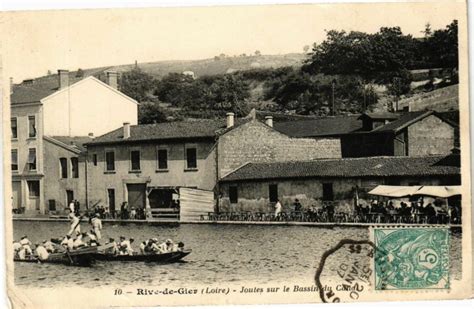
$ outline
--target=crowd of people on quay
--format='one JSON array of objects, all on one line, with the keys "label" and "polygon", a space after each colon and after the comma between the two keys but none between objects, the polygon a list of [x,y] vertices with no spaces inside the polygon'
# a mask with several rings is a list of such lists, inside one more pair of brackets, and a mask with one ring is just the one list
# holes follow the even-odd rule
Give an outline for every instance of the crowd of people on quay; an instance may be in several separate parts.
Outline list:
[{"label": "crowd of people on quay", "polygon": [[461,205],[456,203],[448,206],[440,199],[436,199],[432,202],[426,204],[423,199],[418,199],[405,202],[396,203],[392,200],[382,201],[374,199],[365,204],[359,203],[354,205],[352,211],[337,211],[336,202],[324,202],[319,206],[312,205],[304,207],[298,199],[295,199],[293,204],[283,207],[279,199],[273,207],[273,211],[263,212],[239,211],[208,213],[207,218],[201,217],[204,220],[219,221],[279,221],[343,223],[411,223],[434,224],[445,224],[449,223],[456,224],[461,224]]},{"label": "crowd of people on quay", "polygon": [[[55,253],[62,253],[71,251],[86,247],[90,247],[94,246],[99,247],[104,254],[119,255],[152,254],[160,254],[180,251],[184,251],[184,243],[180,242],[176,243],[170,239],[160,243],[157,238],[148,239],[140,243],[138,251],[133,248],[134,239],[120,236],[117,242],[114,238],[110,238],[106,241],[102,243],[102,227],[101,214],[95,210],[90,213],[85,213],[81,215],[78,208],[74,208],[77,204],[73,202],[69,206],[69,215],[70,227],[68,233],[63,237],[50,239],[33,245],[26,235],[22,236],[20,240],[13,242],[14,258],[25,260],[23,259],[37,258],[40,260],[47,260],[50,254]],[[81,222],[84,217],[89,218],[90,229],[86,232],[81,232]]]}]

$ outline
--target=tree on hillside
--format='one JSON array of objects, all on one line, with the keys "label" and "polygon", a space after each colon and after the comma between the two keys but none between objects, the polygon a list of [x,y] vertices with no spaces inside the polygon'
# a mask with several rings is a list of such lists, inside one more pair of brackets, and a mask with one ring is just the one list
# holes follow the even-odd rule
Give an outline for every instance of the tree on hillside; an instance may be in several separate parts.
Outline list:
[{"label": "tree on hillside", "polygon": [[247,81],[239,74],[229,74],[210,76],[203,76],[196,79],[191,78],[182,74],[170,73],[161,80],[157,85],[155,93],[162,102],[170,103],[175,106],[180,107],[188,111],[200,111],[210,116],[232,111],[239,116],[244,115],[246,105],[246,101],[250,96],[249,86]]},{"label": "tree on hillside", "polygon": [[192,76],[180,73],[169,73],[158,82],[156,88],[155,93],[162,102],[170,103],[176,106],[181,107],[191,104],[193,100],[198,98],[202,95],[198,93],[198,90],[194,85],[195,80],[192,77]]},{"label": "tree on hillside", "polygon": [[123,73],[120,79],[119,85],[122,92],[140,102],[145,101],[147,97],[150,93],[154,87],[154,78],[150,75],[142,71],[140,68],[137,67],[127,72]]},{"label": "tree on hillside", "polygon": [[412,36],[403,35],[399,27],[382,27],[377,33],[373,34],[352,31],[348,33],[334,30],[328,31],[326,40],[321,43],[314,46],[309,58],[303,67],[304,72],[314,73],[356,75],[361,77],[367,82],[376,82],[390,83],[385,77],[389,72],[398,72],[405,70],[411,66],[415,47]]},{"label": "tree on hillside", "polygon": [[303,48],[304,53],[307,53],[310,47],[309,45],[305,45]]},{"label": "tree on hillside", "polygon": [[426,51],[429,57],[431,63],[434,67],[449,68],[454,70],[458,68],[458,21],[454,20],[451,24],[447,25],[445,29],[437,30],[432,33],[432,35],[426,38]]},{"label": "tree on hillside", "polygon": [[148,102],[144,102],[139,105],[138,114],[138,120],[139,124],[148,124],[155,123],[164,122],[167,120],[164,112],[159,106],[157,102],[152,102],[146,101]]},{"label": "tree on hillside", "polygon": [[255,56],[261,56],[261,52],[258,50],[255,51]]}]

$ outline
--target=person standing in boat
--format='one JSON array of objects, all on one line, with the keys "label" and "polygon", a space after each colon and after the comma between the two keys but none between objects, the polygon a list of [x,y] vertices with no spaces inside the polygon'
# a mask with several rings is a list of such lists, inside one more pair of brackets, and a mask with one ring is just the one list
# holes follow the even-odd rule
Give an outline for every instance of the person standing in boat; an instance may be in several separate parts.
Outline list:
[{"label": "person standing in boat", "polygon": [[75,201],[73,200],[72,199],[68,206],[70,213],[74,214],[76,213],[75,210]]},{"label": "person standing in boat", "polygon": [[72,211],[69,215],[70,223],[70,229],[67,235],[71,235],[70,236],[74,234],[78,235],[81,233],[80,228],[80,218],[78,218]]},{"label": "person standing in boat", "polygon": [[101,238],[102,223],[101,219],[98,217],[101,216],[97,213],[96,213],[91,220],[91,224],[97,240],[98,242]]}]

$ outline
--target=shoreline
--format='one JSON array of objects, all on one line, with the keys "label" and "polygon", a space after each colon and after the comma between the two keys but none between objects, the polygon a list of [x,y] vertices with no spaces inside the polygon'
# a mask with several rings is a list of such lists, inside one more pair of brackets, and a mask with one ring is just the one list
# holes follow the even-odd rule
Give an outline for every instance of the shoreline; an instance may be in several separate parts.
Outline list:
[{"label": "shoreline", "polygon": [[[345,222],[341,223],[321,222],[309,222],[283,221],[209,221],[205,220],[191,221],[167,220],[136,220],[106,219],[102,219],[102,223],[133,224],[160,225],[200,224],[221,225],[263,225],[286,226],[303,226],[326,227],[369,227],[373,226],[394,227],[401,227],[405,226],[410,227],[424,227],[431,226],[435,227],[448,226],[452,228],[461,228],[463,224],[424,224],[402,223],[363,223]],[[13,221],[45,222],[69,222],[69,219],[63,218],[50,218],[22,217],[14,217]]]}]

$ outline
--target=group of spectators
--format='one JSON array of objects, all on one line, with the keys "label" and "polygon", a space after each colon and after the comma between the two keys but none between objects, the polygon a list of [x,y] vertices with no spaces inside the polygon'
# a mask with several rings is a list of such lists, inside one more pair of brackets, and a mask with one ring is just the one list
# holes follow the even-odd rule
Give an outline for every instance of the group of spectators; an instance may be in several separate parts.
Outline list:
[{"label": "group of spectators", "polygon": [[423,199],[415,200],[407,202],[402,202],[396,207],[394,201],[390,200],[386,201],[382,201],[374,200],[367,204],[359,204],[355,206],[353,211],[336,211],[336,202],[328,201],[323,201],[322,206],[310,206],[304,207],[298,199],[295,199],[294,203],[289,207],[289,211],[283,211],[283,207],[279,199],[273,207],[274,212],[270,213],[254,213],[250,212],[238,213],[234,212],[228,213],[221,213],[210,215],[210,220],[234,220],[257,221],[291,221],[314,222],[350,222],[373,223],[424,223],[441,224],[452,223],[457,224],[461,223],[461,209],[460,205],[454,204],[446,205],[440,200],[436,200],[431,203],[424,203]]}]

